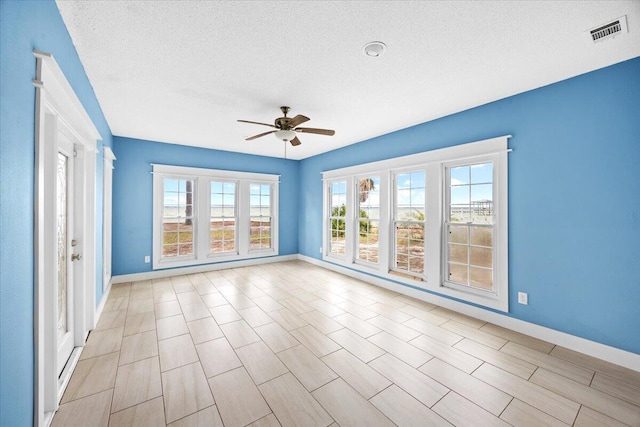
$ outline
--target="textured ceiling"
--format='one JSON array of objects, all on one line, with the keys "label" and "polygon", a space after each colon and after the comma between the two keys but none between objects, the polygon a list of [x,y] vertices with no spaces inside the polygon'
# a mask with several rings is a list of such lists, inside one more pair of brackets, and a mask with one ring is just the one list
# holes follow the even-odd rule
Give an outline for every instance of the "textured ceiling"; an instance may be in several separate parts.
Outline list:
[{"label": "textured ceiling", "polygon": [[[237,118],[270,123],[280,115],[279,105],[292,106],[290,115],[303,114],[312,119],[303,126],[336,129],[335,137],[301,134],[302,145],[286,149],[288,158],[300,159],[526,91],[620,62],[640,55],[640,1],[497,1],[371,2],[349,1],[328,2],[268,1],[56,1],[114,135],[279,157],[284,156],[284,143],[270,135],[247,143],[244,138],[270,129],[236,122]],[[585,31],[627,14],[629,33],[598,44],[588,43]],[[361,50],[367,42],[381,40],[388,46],[384,55],[378,58],[366,57]]]}]

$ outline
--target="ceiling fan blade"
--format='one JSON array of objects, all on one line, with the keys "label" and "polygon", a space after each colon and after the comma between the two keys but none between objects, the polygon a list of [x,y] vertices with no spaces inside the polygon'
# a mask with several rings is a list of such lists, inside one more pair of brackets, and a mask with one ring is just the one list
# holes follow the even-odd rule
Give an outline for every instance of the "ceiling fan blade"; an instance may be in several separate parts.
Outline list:
[{"label": "ceiling fan blade", "polygon": [[242,120],[236,120],[239,122],[245,123],[262,125],[272,127],[277,129],[277,127],[271,124],[264,123],[252,121]]},{"label": "ceiling fan blade", "polygon": [[309,133],[325,135],[332,136],[336,133],[335,132],[334,130],[323,129],[313,128],[297,128],[293,131],[304,133]]},{"label": "ceiling fan blade", "polygon": [[310,120],[308,117],[301,115],[297,115],[289,121],[289,126],[293,127],[292,128],[297,126],[301,124]]},{"label": "ceiling fan blade", "polygon": [[244,140],[248,141],[254,140],[256,139],[269,134],[275,133],[277,131],[270,131],[266,132],[249,137]]},{"label": "ceiling fan blade", "polygon": [[297,137],[297,136],[293,138],[290,142],[292,146],[297,146],[301,144],[301,142]]}]

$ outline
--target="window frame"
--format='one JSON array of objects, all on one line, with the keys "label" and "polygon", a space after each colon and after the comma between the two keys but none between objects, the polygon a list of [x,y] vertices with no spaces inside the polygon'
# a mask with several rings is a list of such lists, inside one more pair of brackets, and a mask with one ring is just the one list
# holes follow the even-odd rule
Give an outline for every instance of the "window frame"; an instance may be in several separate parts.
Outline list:
[{"label": "window frame", "polygon": [[[223,237],[224,235],[224,223],[226,218],[232,218],[224,216],[224,204],[222,205],[223,213],[222,217],[213,217],[210,215],[211,203],[211,184],[215,182],[222,184],[223,192],[221,193],[224,201],[224,184],[232,183],[235,185],[234,192],[234,211],[235,215],[233,217],[235,222],[234,237],[234,249],[230,251],[212,252],[210,248],[211,246],[211,238],[209,233],[209,257],[216,257],[227,256],[231,254],[238,255],[239,233],[238,234],[239,212],[238,195],[239,181],[230,179],[209,179],[208,183],[209,189],[209,222],[211,223],[211,218],[221,218],[223,222]],[[224,249],[224,238],[221,240],[223,249]],[[211,228],[209,223],[209,232],[211,232]]]},{"label": "window frame", "polygon": [[[248,214],[249,218],[248,228],[249,238],[249,247],[248,252],[251,253],[271,252],[273,250],[274,228],[274,192],[275,192],[273,183],[266,182],[253,180],[248,183],[249,205],[249,210],[251,207],[250,203],[251,193],[250,185],[270,185],[270,191],[269,195],[270,203],[269,207],[270,211],[270,237],[269,235],[270,244],[270,248],[261,248],[251,249],[251,217],[256,218],[250,214],[250,210]],[[261,212],[260,219],[264,218]],[[260,193],[260,197],[262,200],[262,193]],[[260,241],[263,241],[262,237],[260,237]],[[260,204],[261,211],[263,206]],[[259,226],[262,228],[262,225]],[[261,220],[260,224],[262,224]]]},{"label": "window frame", "polygon": [[[367,266],[377,266],[380,262],[380,254],[381,250],[380,245],[380,237],[382,226],[380,219],[381,213],[381,208],[378,204],[379,214],[379,218],[373,220],[370,218],[362,219],[360,215],[361,209],[359,182],[362,179],[378,178],[378,187],[377,191],[380,195],[380,185],[382,181],[380,173],[369,173],[354,177],[354,208],[352,209],[354,218],[353,226],[354,234],[354,263],[361,264]],[[360,258],[360,221],[371,223],[371,221],[378,221],[378,239],[377,244],[378,258],[378,262],[374,262]],[[345,236],[345,242],[347,239],[346,234]]]},{"label": "window frame", "polygon": [[[380,277],[397,283],[451,297],[504,312],[509,311],[508,290],[508,157],[508,140],[511,135],[498,137],[390,159],[323,172],[323,234],[322,259],[326,261]],[[480,163],[487,159],[492,159],[494,166],[494,190],[493,199],[495,215],[500,219],[496,220],[494,236],[494,293],[467,287],[459,289],[444,282],[445,242],[447,193],[446,182],[446,169],[447,165]],[[425,230],[424,275],[392,270],[394,251],[394,237],[395,175],[418,170],[425,170]],[[375,175],[380,177],[380,210],[379,261],[378,265],[356,261],[357,239],[359,235],[357,225],[357,178]],[[330,183],[346,179],[347,185],[347,212],[351,211],[346,229],[346,256],[337,256],[329,253],[328,208]]]},{"label": "window frame", "polygon": [[[156,164],[152,164],[153,184],[153,222],[152,245],[152,269],[157,270],[176,267],[191,266],[238,260],[275,256],[279,254],[278,236],[279,210],[279,175],[221,170]],[[163,190],[163,179],[175,177],[182,179],[193,179],[195,188],[193,213],[194,219],[194,256],[186,258],[162,257],[162,206],[164,197]],[[210,230],[211,182],[236,182],[236,250],[232,252],[212,253],[210,249]],[[250,250],[250,187],[252,183],[271,185],[271,249]]]},{"label": "window frame", "polygon": [[[389,271],[426,280],[427,271],[426,262],[428,252],[426,235],[427,229],[427,210],[428,204],[427,195],[427,172],[425,167],[413,167],[390,170],[390,192],[389,196],[390,200],[390,219],[389,223],[390,229],[390,255],[393,259],[389,259]],[[411,223],[415,221],[401,221],[396,219],[395,214],[398,199],[397,190],[397,176],[403,174],[410,174],[416,172],[423,172],[425,183],[425,195],[424,210],[425,220],[419,222],[423,224],[423,235],[424,259],[423,271],[421,274],[408,270],[401,270],[395,266],[397,257],[396,248],[397,250],[395,227],[398,222]]]},{"label": "window frame", "polygon": [[[164,180],[169,179],[187,181],[193,181],[192,196],[192,210],[191,214],[192,226],[192,254],[181,256],[180,255],[173,257],[161,257],[165,262],[169,262],[169,260],[177,262],[186,262],[195,259],[197,250],[199,229],[198,224],[198,211],[194,202],[199,200],[198,194],[199,184],[194,176],[188,175],[167,174],[162,177],[160,184],[160,192],[163,203],[165,194],[164,187]],[[160,229],[158,230],[160,238],[160,245],[159,250],[161,254],[163,253],[164,229],[164,203],[159,206],[160,210],[159,213]],[[186,206],[186,199],[185,201],[185,208]]]},{"label": "window frame", "polygon": [[[350,196],[349,191],[349,186],[346,178],[339,177],[338,178],[327,181],[325,189],[323,193],[325,200],[323,204],[323,255],[327,257],[343,260],[347,258],[351,250],[350,246],[346,238],[347,230],[352,228],[348,217],[349,209],[347,208],[348,202]],[[340,220],[341,218],[344,222],[345,226],[345,251],[343,254],[333,253],[331,250],[332,237],[331,239],[332,228],[331,224],[333,220]],[[333,216],[331,213],[333,209],[332,200],[333,193],[332,184],[344,182],[345,188],[345,216]]]}]

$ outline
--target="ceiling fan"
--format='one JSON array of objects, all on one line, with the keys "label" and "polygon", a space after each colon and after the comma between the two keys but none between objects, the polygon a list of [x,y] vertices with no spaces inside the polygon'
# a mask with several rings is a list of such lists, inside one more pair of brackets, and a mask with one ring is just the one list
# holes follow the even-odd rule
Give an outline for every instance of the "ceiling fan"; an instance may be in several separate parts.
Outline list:
[{"label": "ceiling fan", "polygon": [[269,134],[274,134],[279,140],[288,141],[294,146],[300,145],[301,143],[297,136],[297,132],[304,133],[308,133],[332,136],[335,134],[335,130],[300,127],[296,127],[301,124],[310,120],[308,117],[302,115],[298,115],[292,118],[286,116],[291,108],[287,106],[281,106],[280,108],[284,116],[279,118],[275,118],[274,125],[259,122],[243,120],[238,120],[238,122],[256,124],[272,127],[277,130],[274,130],[262,133],[246,138],[246,141],[250,141]]}]

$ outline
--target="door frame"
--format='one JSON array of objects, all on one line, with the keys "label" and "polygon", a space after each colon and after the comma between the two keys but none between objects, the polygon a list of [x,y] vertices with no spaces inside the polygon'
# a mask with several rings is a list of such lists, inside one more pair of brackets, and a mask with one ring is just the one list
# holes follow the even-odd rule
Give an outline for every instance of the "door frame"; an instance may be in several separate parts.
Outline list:
[{"label": "door frame", "polygon": [[[89,331],[95,327],[96,287],[96,168],[97,142],[102,138],[51,54],[35,50],[33,54],[36,58],[36,78],[32,81],[36,88],[35,109],[35,177],[34,202],[34,426],[45,426],[50,423],[76,364]],[[74,227],[78,242],[76,249],[82,253],[82,261],[74,264],[74,350],[59,380],[57,373],[57,354],[56,311],[51,303],[55,287],[48,285],[56,274],[55,224],[50,213],[55,209],[57,146],[57,134],[62,128],[66,128],[65,134],[71,133],[76,153],[74,170],[75,191]]]}]

